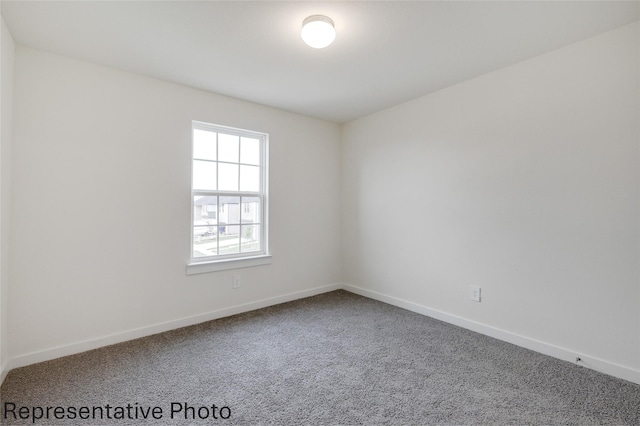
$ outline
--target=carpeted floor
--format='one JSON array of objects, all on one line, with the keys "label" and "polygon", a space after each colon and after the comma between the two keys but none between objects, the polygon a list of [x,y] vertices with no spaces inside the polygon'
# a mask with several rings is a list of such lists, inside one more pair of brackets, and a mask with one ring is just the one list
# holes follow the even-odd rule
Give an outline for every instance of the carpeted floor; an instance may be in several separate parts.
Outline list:
[{"label": "carpeted floor", "polygon": [[342,291],[337,291],[10,371],[1,389],[3,424],[115,425],[211,425],[488,425],[503,424],[526,425],[640,425],[640,386],[567,363],[395,307]]}]

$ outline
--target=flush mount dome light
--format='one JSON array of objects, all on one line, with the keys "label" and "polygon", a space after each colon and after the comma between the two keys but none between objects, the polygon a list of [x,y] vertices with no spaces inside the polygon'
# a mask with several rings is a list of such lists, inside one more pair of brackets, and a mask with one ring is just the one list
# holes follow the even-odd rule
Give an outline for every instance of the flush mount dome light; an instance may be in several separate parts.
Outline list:
[{"label": "flush mount dome light", "polygon": [[308,17],[304,20],[301,32],[301,36],[305,43],[314,48],[320,49],[329,46],[334,40],[336,36],[336,32],[334,26],[334,22],[328,17],[321,15],[314,15]]}]

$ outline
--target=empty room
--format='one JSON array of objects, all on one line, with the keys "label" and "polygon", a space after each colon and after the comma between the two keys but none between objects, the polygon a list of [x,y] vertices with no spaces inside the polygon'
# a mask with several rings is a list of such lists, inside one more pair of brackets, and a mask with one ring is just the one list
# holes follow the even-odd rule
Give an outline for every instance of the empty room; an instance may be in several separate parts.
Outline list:
[{"label": "empty room", "polygon": [[636,425],[640,424],[640,1],[14,1],[2,0],[0,8],[0,424],[35,425]]}]

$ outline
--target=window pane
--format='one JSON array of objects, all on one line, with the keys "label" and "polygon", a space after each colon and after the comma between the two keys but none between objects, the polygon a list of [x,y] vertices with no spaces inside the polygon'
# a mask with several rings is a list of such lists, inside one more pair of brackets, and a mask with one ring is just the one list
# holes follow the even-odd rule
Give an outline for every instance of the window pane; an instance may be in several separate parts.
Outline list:
[{"label": "window pane", "polygon": [[217,189],[227,191],[238,191],[238,171],[239,166],[235,164],[218,163],[219,165],[219,185]]},{"label": "window pane", "polygon": [[216,190],[216,162],[193,160],[193,189]]},{"label": "window pane", "polygon": [[260,165],[260,142],[258,139],[243,137],[242,136],[241,141],[240,162],[246,164]]},{"label": "window pane", "polygon": [[194,159],[216,160],[216,133],[198,129],[194,129],[193,134],[193,140],[194,144],[193,149],[193,155]]},{"label": "window pane", "polygon": [[231,135],[220,133],[218,136],[218,161],[232,162],[239,163],[239,136]]},{"label": "window pane", "polygon": [[239,228],[238,224],[240,219],[240,197],[219,197],[220,202],[218,226],[219,242],[220,246],[219,250],[219,254],[239,253]]},{"label": "window pane", "polygon": [[260,223],[260,206],[258,197],[242,197],[241,216],[241,223]]},{"label": "window pane", "polygon": [[[240,197],[228,197],[222,196],[219,197],[220,201],[219,218],[218,223],[221,225],[231,225],[240,223]],[[224,234],[225,230],[224,230],[219,231]]]},{"label": "window pane", "polygon": [[241,225],[241,252],[260,251],[260,225]]},{"label": "window pane", "polygon": [[221,232],[220,231],[219,252],[220,255],[235,253],[239,253],[240,249],[240,242],[239,238],[240,226],[238,225],[228,225],[226,226],[220,226]]},{"label": "window pane", "polygon": [[217,235],[215,226],[195,226],[193,230],[193,257],[196,258],[200,257],[213,256],[218,254],[217,249]]},{"label": "window pane", "polygon": [[217,201],[218,197],[214,196],[194,196],[194,226],[213,226],[214,228],[217,223]]},{"label": "window pane", "polygon": [[250,166],[240,165],[240,191],[251,191],[258,192],[260,189],[260,167],[256,166]]}]

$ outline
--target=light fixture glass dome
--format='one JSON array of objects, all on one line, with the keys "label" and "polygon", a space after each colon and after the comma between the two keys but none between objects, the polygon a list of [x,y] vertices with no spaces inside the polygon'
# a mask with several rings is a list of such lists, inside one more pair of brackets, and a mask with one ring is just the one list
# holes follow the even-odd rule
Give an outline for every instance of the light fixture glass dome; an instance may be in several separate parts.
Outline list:
[{"label": "light fixture glass dome", "polygon": [[303,26],[301,32],[301,36],[305,43],[314,48],[324,48],[330,45],[334,41],[336,34],[333,21],[328,17],[321,15],[315,15],[307,17],[303,22]]}]

